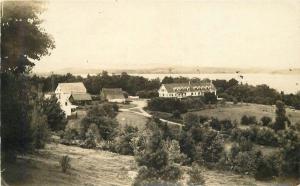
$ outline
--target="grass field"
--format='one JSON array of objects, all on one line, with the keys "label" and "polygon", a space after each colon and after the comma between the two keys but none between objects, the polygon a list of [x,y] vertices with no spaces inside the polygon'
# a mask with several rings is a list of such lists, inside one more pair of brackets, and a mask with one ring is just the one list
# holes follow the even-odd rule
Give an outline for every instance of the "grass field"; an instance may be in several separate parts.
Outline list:
[{"label": "grass field", "polygon": [[139,129],[143,129],[145,126],[145,125],[149,119],[144,116],[130,112],[119,112],[116,118],[119,123],[123,126],[128,125],[138,127]]},{"label": "grass field", "polygon": [[[83,149],[79,147],[68,146],[52,143],[47,145],[45,149],[39,151],[35,154],[19,157],[17,163],[5,169],[5,173],[9,175],[9,179],[5,180],[9,185],[18,186],[85,186],[108,185],[120,186],[127,185],[131,185],[133,181],[132,176],[136,171],[136,164],[133,156],[126,156],[104,151],[87,149]],[[68,155],[71,159],[71,169],[66,173],[62,173],[59,163],[59,161],[63,155]]]},{"label": "grass field", "polygon": [[[202,110],[193,112],[203,116],[214,117],[218,118],[219,119],[229,119],[233,121],[235,120],[240,123],[240,120],[243,115],[254,116],[256,117],[258,121],[259,121],[261,117],[266,116],[272,117],[274,122],[275,116],[275,106],[264,105],[254,104],[249,104],[243,103],[245,104],[236,104],[238,105],[227,104],[224,106],[218,106],[217,108],[209,109]],[[300,123],[300,111],[298,110],[292,110],[288,108],[286,109],[287,113],[286,115],[288,116],[292,123]]]}]

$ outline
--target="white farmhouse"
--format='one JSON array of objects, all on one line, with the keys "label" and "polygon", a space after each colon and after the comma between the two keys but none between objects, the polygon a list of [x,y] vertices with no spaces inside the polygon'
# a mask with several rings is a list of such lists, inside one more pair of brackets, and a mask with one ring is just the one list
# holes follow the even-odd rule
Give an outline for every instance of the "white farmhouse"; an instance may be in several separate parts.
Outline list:
[{"label": "white farmhouse", "polygon": [[166,84],[162,84],[158,91],[159,95],[159,97],[172,98],[182,98],[191,96],[193,97],[198,96],[202,96],[207,92],[214,93],[216,96],[216,89],[214,85],[210,82],[201,82],[199,83],[176,83]]},{"label": "white farmhouse", "polygon": [[72,115],[76,114],[76,109],[78,106],[71,103],[80,103],[84,101],[90,101],[92,100],[90,95],[88,94],[86,89],[83,83],[81,82],[77,82],[75,83],[59,83],[55,91],[55,94],[60,104],[61,109],[64,111],[67,117]]}]

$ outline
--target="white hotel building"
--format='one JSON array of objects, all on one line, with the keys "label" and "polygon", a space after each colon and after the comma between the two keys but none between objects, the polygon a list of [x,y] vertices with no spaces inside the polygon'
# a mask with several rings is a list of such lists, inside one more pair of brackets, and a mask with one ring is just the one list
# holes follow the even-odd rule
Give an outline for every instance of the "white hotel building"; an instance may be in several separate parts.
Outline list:
[{"label": "white hotel building", "polygon": [[158,91],[159,95],[159,97],[172,98],[174,97],[179,98],[189,97],[189,96],[193,97],[200,96],[204,96],[204,93],[208,92],[213,93],[216,95],[216,89],[214,85],[210,82],[203,82],[199,83],[176,83],[166,84],[162,84]]}]

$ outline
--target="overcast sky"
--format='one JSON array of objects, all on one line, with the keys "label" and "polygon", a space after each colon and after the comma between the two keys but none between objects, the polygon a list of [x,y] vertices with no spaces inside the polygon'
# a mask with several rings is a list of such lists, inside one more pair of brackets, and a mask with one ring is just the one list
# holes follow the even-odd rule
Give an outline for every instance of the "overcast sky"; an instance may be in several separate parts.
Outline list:
[{"label": "overcast sky", "polygon": [[40,16],[44,19],[43,28],[55,38],[56,47],[50,56],[43,57],[41,61],[35,67],[35,71],[47,71],[65,68],[138,68],[177,65],[216,67],[248,67],[287,68],[300,67],[300,0],[294,0],[256,0],[247,1],[241,0],[215,1],[209,0],[205,1],[193,0],[180,1],[172,0],[138,0],[134,1],[122,0],[98,1],[63,1],[51,1],[47,3],[48,9]]}]

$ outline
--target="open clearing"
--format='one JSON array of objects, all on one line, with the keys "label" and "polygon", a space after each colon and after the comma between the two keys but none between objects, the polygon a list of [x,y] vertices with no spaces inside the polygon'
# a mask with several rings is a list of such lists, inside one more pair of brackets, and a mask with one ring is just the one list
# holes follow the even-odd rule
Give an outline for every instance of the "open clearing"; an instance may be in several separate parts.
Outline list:
[{"label": "open clearing", "polygon": [[142,129],[144,128],[146,124],[149,119],[146,117],[142,115],[137,114],[132,112],[119,112],[116,118],[118,122],[119,122],[121,126],[129,125],[130,126],[139,127],[137,128]]},{"label": "open clearing", "polygon": [[[17,164],[5,170],[7,174],[9,174],[11,178],[18,178],[18,180],[13,182],[9,179],[6,180],[9,185],[18,186],[40,186],[44,185],[55,186],[85,186],[108,185],[120,186],[127,185],[131,185],[133,180],[130,177],[132,171],[136,171],[135,161],[133,156],[126,156],[104,151],[88,149],[51,143],[47,145],[45,149],[39,151],[38,154],[29,155],[18,158]],[[68,155],[71,159],[71,164],[72,168],[66,173],[62,173],[59,161],[63,155]]]},{"label": "open clearing", "polygon": [[[214,117],[218,118],[219,119],[229,119],[233,121],[235,120],[238,122],[240,122],[241,117],[244,115],[252,116],[256,116],[257,120],[259,121],[261,117],[266,116],[272,117],[274,122],[275,116],[275,106],[264,105],[256,104],[252,104],[242,103],[244,104],[239,104],[235,105],[231,104],[227,104],[224,106],[218,106],[217,108],[209,109],[202,110],[193,112],[203,116]],[[299,122],[300,124],[300,111],[298,110],[294,110],[287,108],[286,110],[287,114],[286,115],[288,116],[292,123],[296,123]]]}]

